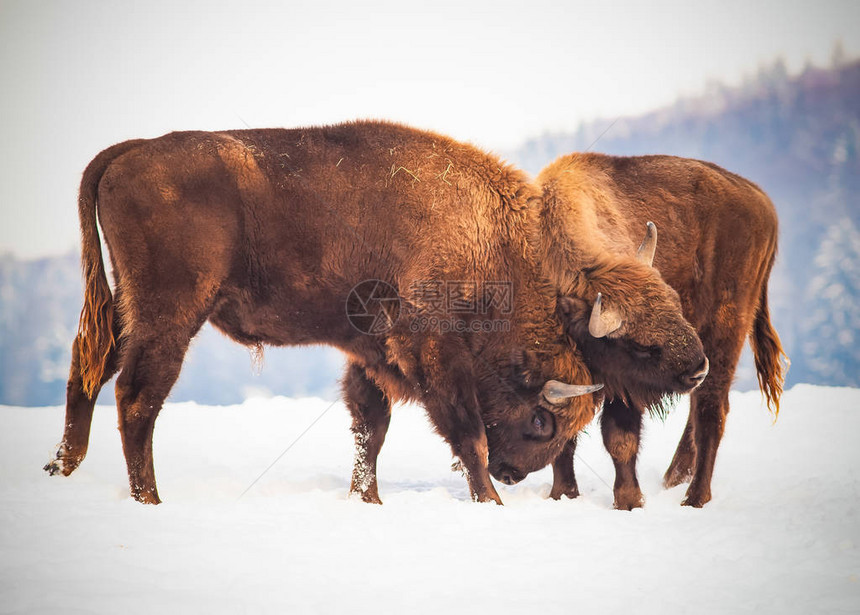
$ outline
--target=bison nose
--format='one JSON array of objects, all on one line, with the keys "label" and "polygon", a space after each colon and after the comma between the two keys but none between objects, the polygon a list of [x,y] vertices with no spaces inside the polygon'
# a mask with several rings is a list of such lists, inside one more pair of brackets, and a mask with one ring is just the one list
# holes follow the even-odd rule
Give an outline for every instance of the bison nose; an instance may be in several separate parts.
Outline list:
[{"label": "bison nose", "polygon": [[709,362],[706,356],[699,365],[693,370],[681,376],[681,380],[684,385],[691,389],[695,388],[704,380],[708,373],[709,369]]},{"label": "bison nose", "polygon": [[521,481],[526,476],[514,468],[506,464],[502,464],[498,471],[492,473],[496,479],[506,485],[513,485]]}]

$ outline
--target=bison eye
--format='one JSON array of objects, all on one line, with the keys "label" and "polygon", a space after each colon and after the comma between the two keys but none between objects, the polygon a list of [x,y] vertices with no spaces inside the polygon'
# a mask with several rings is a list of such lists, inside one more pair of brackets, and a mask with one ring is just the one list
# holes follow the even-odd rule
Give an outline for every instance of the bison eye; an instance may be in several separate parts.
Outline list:
[{"label": "bison eye", "polygon": [[635,342],[631,341],[629,343],[632,355],[638,359],[644,360],[659,357],[660,353],[659,347],[651,346],[644,346]]},{"label": "bison eye", "polygon": [[528,432],[525,434],[528,439],[545,441],[553,437],[555,429],[555,422],[553,414],[541,407],[537,407],[531,419]]}]

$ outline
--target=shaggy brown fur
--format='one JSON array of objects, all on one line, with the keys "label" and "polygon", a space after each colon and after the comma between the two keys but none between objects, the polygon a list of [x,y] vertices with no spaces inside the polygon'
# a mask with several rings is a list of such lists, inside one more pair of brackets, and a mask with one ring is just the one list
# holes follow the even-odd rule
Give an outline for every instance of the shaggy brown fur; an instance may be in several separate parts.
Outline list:
[{"label": "shaggy brown fur", "polygon": [[[692,395],[690,415],[685,433],[664,479],[667,488],[693,478],[683,504],[699,508],[711,499],[711,476],[728,409],[728,392],[744,341],[749,334],[762,391],[774,413],[778,412],[787,359],[768,315],[767,283],[777,248],[777,217],[771,201],[757,186],[710,163],[665,156],[623,158],[594,154],[575,154],[562,157],[543,170],[538,179],[545,193],[543,258],[551,277],[570,298],[565,302],[569,335],[582,352],[597,381],[605,381],[607,402],[602,415],[603,438],[616,466],[615,506],[628,509],[642,504],[635,472],[642,409],[658,404],[659,388],[650,386],[668,352],[678,358],[678,344],[690,347],[688,364],[675,364],[680,376],[698,361],[698,343],[687,322],[696,330],[710,362],[710,373]],[[625,322],[612,339],[595,339],[588,335],[586,318],[598,290],[623,317]],[[632,258],[649,220],[654,222],[660,233],[653,270]],[[555,463],[557,478],[552,495],[575,495],[576,484],[571,471],[573,442]]]},{"label": "shaggy brown fur", "polygon": [[[555,310],[556,293],[539,278],[532,249],[541,199],[524,175],[481,151],[439,135],[381,122],[360,122],[322,128],[172,133],[157,139],[122,143],[100,153],[84,172],[79,199],[86,297],[69,380],[65,434],[57,456],[45,469],[69,475],[86,454],[93,405],[103,383],[119,370],[116,397],[132,495],[141,502],[158,503],[152,455],[152,434],[156,417],[177,376],[190,341],[207,319],[236,341],[250,346],[325,343],[345,351],[351,363],[344,381],[345,400],[353,416],[357,455],[352,488],[368,501],[379,501],[375,475],[376,457],[384,440],[392,400],[419,400],[462,464],[475,500],[500,502],[488,470],[503,480],[545,466],[593,415],[595,401],[590,394],[553,407],[541,397],[541,387],[549,378],[586,385],[591,379],[577,351],[567,344]],[[466,326],[478,319],[509,321],[509,332],[457,332],[412,329],[427,307],[410,299],[410,288],[426,281],[508,282],[513,290],[511,315],[489,302],[484,315],[454,314]],[[399,319],[377,336],[353,328],[344,312],[351,289],[364,280],[380,280],[392,286],[404,300]],[[111,295],[98,243],[97,216],[112,260],[115,290]]]}]

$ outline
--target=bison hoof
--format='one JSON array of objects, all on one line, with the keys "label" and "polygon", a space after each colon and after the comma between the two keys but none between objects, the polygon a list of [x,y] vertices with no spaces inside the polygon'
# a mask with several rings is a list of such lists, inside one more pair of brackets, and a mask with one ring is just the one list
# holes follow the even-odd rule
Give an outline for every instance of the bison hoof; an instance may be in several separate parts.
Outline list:
[{"label": "bison hoof", "polygon": [[372,490],[365,491],[351,490],[349,494],[350,498],[357,497],[361,499],[365,503],[381,505],[382,502],[378,494],[375,490],[371,491]]},{"label": "bison hoof", "polygon": [[633,490],[620,490],[615,493],[614,504],[614,508],[617,510],[621,510],[630,511],[636,508],[642,508],[644,505],[644,499],[641,490],[637,489]]},{"label": "bison hoof", "polygon": [[156,505],[162,503],[155,488],[147,489],[132,490],[131,496],[137,501],[143,504]]},{"label": "bison hoof", "polygon": [[503,505],[501,499],[497,493],[494,491],[491,493],[473,494],[472,497],[473,501],[480,503],[487,503],[494,502],[498,505]]},{"label": "bison hoof", "polygon": [[710,494],[702,495],[694,495],[688,493],[684,500],[682,501],[681,506],[687,506],[697,508],[701,508],[711,500]]},{"label": "bison hoof", "polygon": [[61,473],[63,471],[62,462],[59,460],[53,460],[47,464],[42,468],[51,476]]},{"label": "bison hoof", "polygon": [[50,476],[61,474],[67,476],[71,474],[74,469],[78,466],[81,460],[69,457],[66,447],[62,444],[58,445],[53,459],[46,464],[43,468]]},{"label": "bison hoof", "polygon": [[692,475],[692,471],[690,468],[682,470],[670,468],[666,473],[663,480],[663,485],[665,489],[670,489],[683,483],[690,482]]},{"label": "bison hoof", "polygon": [[580,494],[577,485],[565,487],[553,487],[550,493],[550,498],[555,500],[559,500],[563,497],[566,497],[570,499],[576,499]]}]

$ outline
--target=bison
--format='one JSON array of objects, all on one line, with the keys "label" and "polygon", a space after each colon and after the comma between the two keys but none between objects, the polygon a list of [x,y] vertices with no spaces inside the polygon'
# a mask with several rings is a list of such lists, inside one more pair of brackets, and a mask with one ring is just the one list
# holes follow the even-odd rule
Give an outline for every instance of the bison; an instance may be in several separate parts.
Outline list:
[{"label": "bison", "polygon": [[[206,320],[231,338],[247,346],[329,344],[349,357],[343,389],[356,440],[356,463],[351,490],[367,501],[379,502],[375,461],[385,436],[392,400],[418,400],[463,466],[473,499],[501,503],[490,477],[490,467],[501,480],[548,465],[594,414],[596,389],[577,349],[567,343],[556,309],[557,293],[542,277],[534,252],[541,195],[523,173],[480,150],[439,135],[385,122],[358,122],[318,128],[171,133],[160,138],[122,142],[99,153],[83,173],[79,197],[85,296],[78,334],[73,344],[63,439],[46,471],[70,475],[86,455],[93,408],[100,389],[115,373],[119,426],[132,496],[142,503],[159,503],[151,448],[155,420],[180,371],[189,343]],[[458,282],[457,300],[471,309],[449,315],[457,321],[450,331],[427,325],[432,299],[415,288]],[[108,285],[99,239],[99,225],[113,265],[114,290]],[[507,284],[511,295],[500,303],[488,289],[494,282]],[[504,332],[481,326],[480,320],[508,323]]]},{"label": "bison", "polygon": [[[626,510],[643,505],[635,470],[643,411],[663,409],[662,389],[673,390],[656,375],[666,361],[676,361],[676,394],[693,389],[687,427],[663,481],[667,488],[691,479],[683,505],[701,507],[711,499],[710,482],[729,407],[728,393],[744,341],[749,335],[760,385],[770,408],[777,414],[788,361],[768,315],[767,284],[777,249],[777,216],[770,199],[754,184],[711,163],[668,156],[616,157],[591,153],[562,156],[543,170],[537,179],[544,192],[543,256],[564,297],[559,304],[570,340],[583,355],[596,381],[604,383],[605,402],[601,418],[602,436],[616,468],[615,507]],[[575,440],[571,440],[554,464],[553,497],[578,495],[573,466]],[[677,353],[676,345],[698,333],[708,361],[694,349],[686,355]],[[637,242],[647,227],[647,238],[637,252]],[[660,247],[655,256],[656,230],[660,228]]]}]

